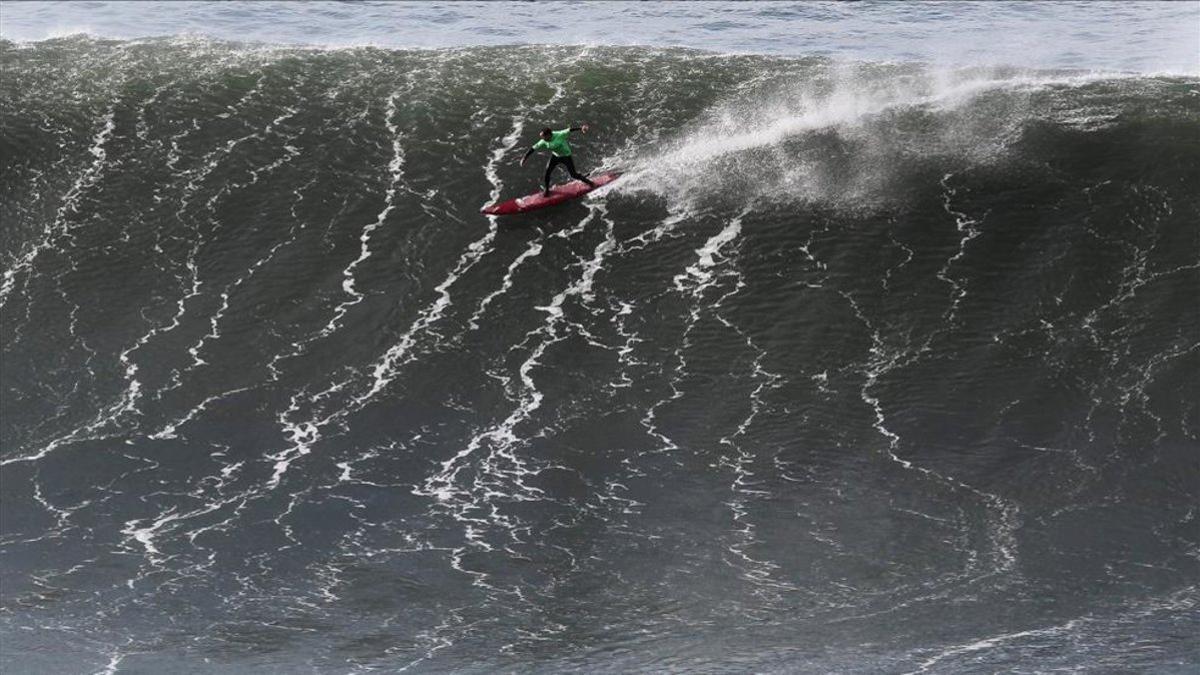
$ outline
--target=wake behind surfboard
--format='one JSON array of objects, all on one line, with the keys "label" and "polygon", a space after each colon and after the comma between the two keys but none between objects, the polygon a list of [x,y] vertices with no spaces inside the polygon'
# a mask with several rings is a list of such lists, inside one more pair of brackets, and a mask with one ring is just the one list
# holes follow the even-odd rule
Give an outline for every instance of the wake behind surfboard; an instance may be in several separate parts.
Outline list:
[{"label": "wake behind surfboard", "polygon": [[481,210],[484,215],[513,215],[536,210],[559,204],[582,196],[617,179],[620,173],[608,172],[590,178],[597,188],[590,187],[581,181],[574,180],[562,185],[552,186],[550,196],[546,196],[540,191],[533,194],[486,206]]}]

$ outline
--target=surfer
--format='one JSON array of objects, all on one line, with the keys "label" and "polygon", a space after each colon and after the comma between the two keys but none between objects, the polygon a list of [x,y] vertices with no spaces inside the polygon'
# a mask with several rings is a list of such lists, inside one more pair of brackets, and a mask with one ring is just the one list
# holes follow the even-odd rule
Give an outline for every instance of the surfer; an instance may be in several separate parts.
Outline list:
[{"label": "surfer", "polygon": [[567,142],[569,133],[575,131],[587,132],[589,127],[586,123],[578,127],[571,127],[556,131],[549,128],[543,128],[540,133],[541,140],[537,141],[525,154],[520,161],[521,167],[535,151],[546,150],[551,153],[544,175],[543,184],[543,194],[547,197],[551,196],[550,187],[551,175],[556,167],[561,164],[565,166],[570,176],[585,183],[592,188],[596,187],[595,183],[576,170],[572,156],[572,151]]}]

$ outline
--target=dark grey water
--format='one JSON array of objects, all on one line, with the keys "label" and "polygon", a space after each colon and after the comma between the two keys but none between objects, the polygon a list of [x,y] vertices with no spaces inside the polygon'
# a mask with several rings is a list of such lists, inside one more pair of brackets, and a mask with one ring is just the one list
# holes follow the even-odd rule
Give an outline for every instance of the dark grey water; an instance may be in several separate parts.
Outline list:
[{"label": "dark grey water", "polygon": [[[930,65],[616,46],[308,49],[172,38],[133,41],[79,36],[0,45],[0,166],[2,394],[0,438],[0,658],[4,672],[739,672],[1193,672],[1200,661],[1200,390],[1200,95],[1196,76]],[[481,217],[481,205],[533,190],[540,170],[515,163],[539,127],[588,120],[594,132],[573,140],[582,169],[626,172],[604,195],[516,219]]]}]

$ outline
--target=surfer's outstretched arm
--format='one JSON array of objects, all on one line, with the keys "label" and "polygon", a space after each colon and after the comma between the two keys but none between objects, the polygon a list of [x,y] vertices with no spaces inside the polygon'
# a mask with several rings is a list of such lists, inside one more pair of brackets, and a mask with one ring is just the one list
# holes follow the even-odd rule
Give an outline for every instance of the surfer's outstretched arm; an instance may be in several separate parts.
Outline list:
[{"label": "surfer's outstretched arm", "polygon": [[519,162],[523,166],[530,156],[536,152],[536,148],[530,147]]},{"label": "surfer's outstretched arm", "polygon": [[590,127],[585,123],[580,126],[576,127],[570,127],[568,131],[574,132],[578,131],[582,131],[583,133],[587,133]]}]

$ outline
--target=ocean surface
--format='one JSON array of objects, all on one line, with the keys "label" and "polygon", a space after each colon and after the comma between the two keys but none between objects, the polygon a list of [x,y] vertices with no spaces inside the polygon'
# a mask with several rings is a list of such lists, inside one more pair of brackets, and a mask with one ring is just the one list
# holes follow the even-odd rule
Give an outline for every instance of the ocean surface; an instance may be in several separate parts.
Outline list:
[{"label": "ocean surface", "polygon": [[[681,4],[7,3],[0,4],[0,394],[0,669],[5,673],[695,672],[872,673],[1197,672],[1200,656],[1200,8],[1198,3]],[[580,169],[624,171],[618,182],[583,200],[521,217],[486,218],[481,206],[536,190],[542,162],[517,166],[539,127],[585,123],[592,131],[571,137]]]}]

